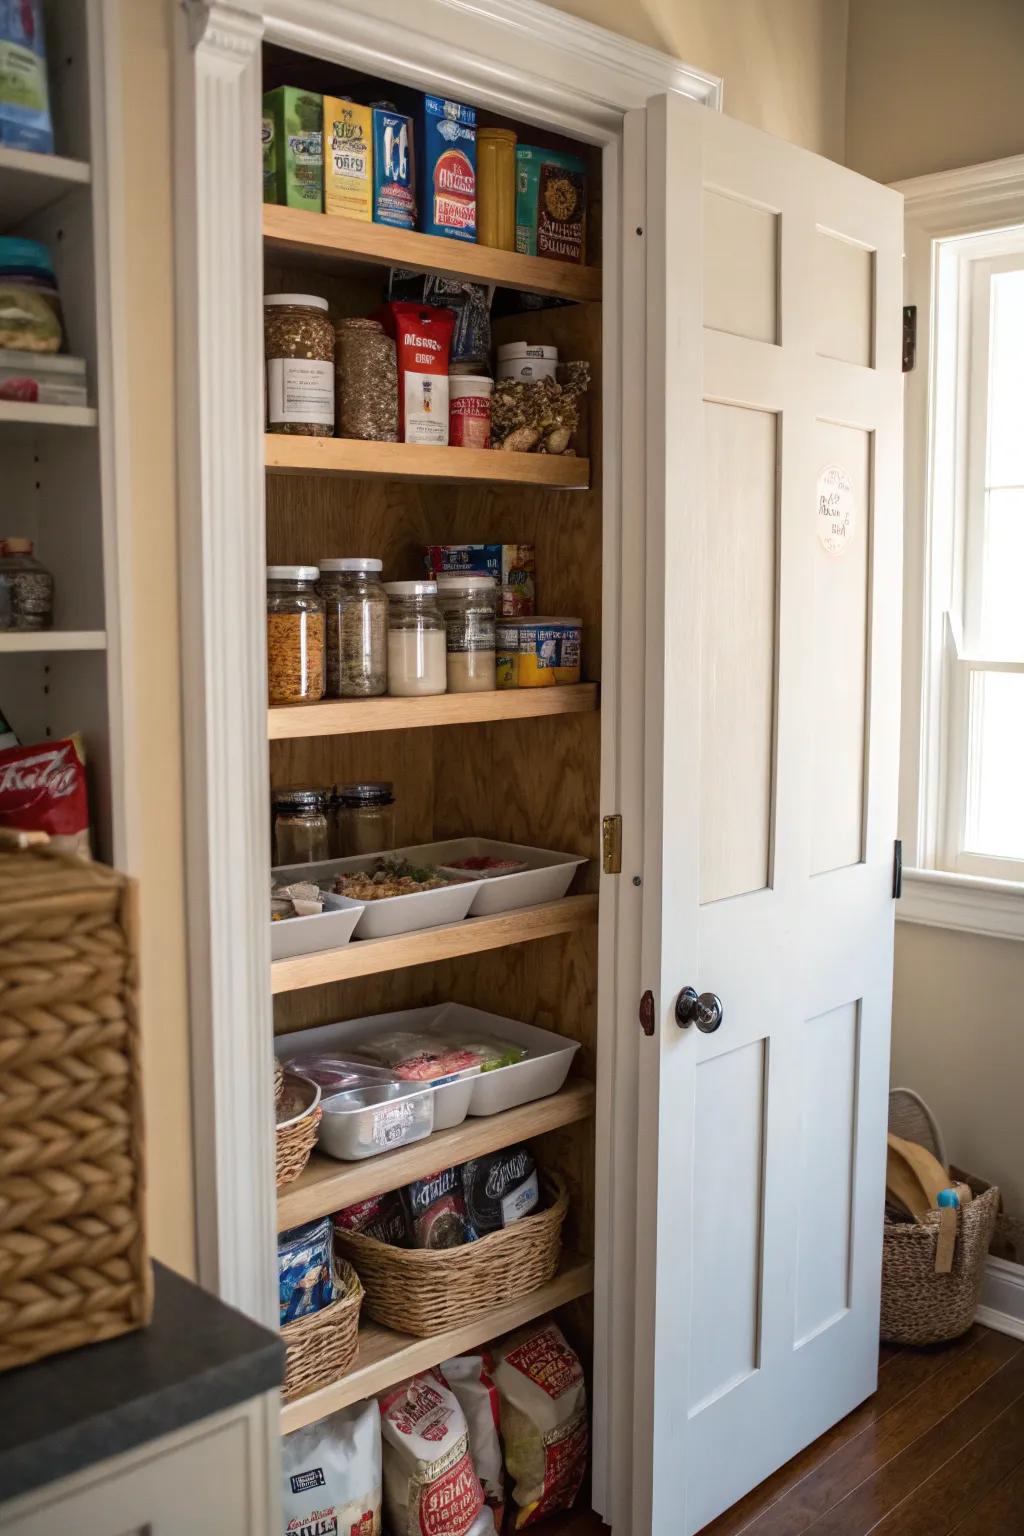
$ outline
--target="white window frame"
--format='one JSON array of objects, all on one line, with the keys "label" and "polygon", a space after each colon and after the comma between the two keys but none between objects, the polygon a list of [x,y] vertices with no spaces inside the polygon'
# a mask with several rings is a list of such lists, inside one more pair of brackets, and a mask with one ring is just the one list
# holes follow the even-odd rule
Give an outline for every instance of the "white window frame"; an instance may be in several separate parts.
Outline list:
[{"label": "white window frame", "polygon": [[[981,656],[972,646],[971,624],[963,634],[957,616],[965,611],[965,571],[972,554],[966,538],[970,451],[968,413],[954,406],[965,392],[947,386],[950,379],[961,381],[971,360],[956,325],[964,316],[975,269],[1007,252],[1006,232],[1024,224],[1024,156],[897,183],[906,204],[906,302],[918,308],[917,368],[906,377],[905,596],[900,828],[904,844],[904,896],[897,910],[903,920],[1024,940],[1024,863],[973,855],[961,846],[967,790],[965,752],[955,746],[966,730],[968,689],[972,671],[1023,669],[1019,663]],[[969,248],[949,244],[966,236],[978,237]]]}]

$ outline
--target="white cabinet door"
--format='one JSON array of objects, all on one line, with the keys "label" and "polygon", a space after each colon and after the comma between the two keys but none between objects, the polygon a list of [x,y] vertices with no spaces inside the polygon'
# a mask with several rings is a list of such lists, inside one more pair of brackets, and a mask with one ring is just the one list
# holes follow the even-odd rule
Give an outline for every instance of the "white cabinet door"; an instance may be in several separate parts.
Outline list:
[{"label": "white cabinet door", "polygon": [[[831,163],[675,96],[656,100],[627,136],[627,173],[646,177],[647,511],[646,791],[643,986],[653,993],[653,1036],[639,1036],[640,1084],[633,1532],[669,1536],[695,1532],[873,1391],[876,1375],[892,961],[901,577],[901,197]],[[677,1023],[676,1003],[687,986],[721,999],[721,1027],[710,997]]]}]

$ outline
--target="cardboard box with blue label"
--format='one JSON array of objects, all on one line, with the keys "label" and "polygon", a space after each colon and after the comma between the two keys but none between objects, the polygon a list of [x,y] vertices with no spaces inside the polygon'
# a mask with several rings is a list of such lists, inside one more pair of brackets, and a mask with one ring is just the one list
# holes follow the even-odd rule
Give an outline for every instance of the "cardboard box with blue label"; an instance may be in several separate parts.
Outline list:
[{"label": "cardboard box with blue label", "polygon": [[476,242],[476,113],[474,108],[431,95],[425,95],[417,127],[417,149],[421,206],[420,229],[426,233]]},{"label": "cardboard box with blue label", "polygon": [[416,224],[416,189],[412,119],[400,113],[392,105],[378,105],[373,106],[373,221],[395,227],[413,229]]}]

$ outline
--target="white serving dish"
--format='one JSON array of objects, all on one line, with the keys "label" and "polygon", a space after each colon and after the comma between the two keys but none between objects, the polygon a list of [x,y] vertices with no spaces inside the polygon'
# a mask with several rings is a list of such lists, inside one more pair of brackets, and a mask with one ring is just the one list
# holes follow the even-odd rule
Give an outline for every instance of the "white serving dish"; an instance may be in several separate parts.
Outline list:
[{"label": "white serving dish", "polygon": [[293,917],[271,922],[271,953],[272,961],[340,947],[348,943],[356,929],[362,909],[361,904],[324,892],[325,910],[321,913],[303,917]]},{"label": "white serving dish", "polygon": [[397,854],[424,864],[443,866],[453,859],[486,855],[525,863],[527,869],[504,875],[489,875],[485,872],[465,871],[465,877],[475,883],[475,891],[469,910],[469,916],[488,916],[557,900],[565,895],[577,869],[589,861],[584,857],[503,842],[483,837],[471,836],[396,850]]},{"label": "white serving dish", "polygon": [[427,1138],[434,1129],[435,1094],[428,1086],[403,1082],[380,1082],[369,1086],[346,1090],[321,1097],[321,1118],[317,1138],[318,1147],[330,1156],[347,1161],[361,1160]]},{"label": "white serving dish", "polygon": [[[332,901],[344,908],[355,908],[359,913],[352,936],[357,939],[369,939],[393,936],[457,922],[466,917],[476,894],[475,881],[453,881],[448,885],[432,890],[361,903],[343,896],[332,896]],[[317,863],[276,867],[272,872],[274,884],[286,884],[300,878],[329,885],[337,874],[349,873],[370,867],[377,855],[363,855]]]}]

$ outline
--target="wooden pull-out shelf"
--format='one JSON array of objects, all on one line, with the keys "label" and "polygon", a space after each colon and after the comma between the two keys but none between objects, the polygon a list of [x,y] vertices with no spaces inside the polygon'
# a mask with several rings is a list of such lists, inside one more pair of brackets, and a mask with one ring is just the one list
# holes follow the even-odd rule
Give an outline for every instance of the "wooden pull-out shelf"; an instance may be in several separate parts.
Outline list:
[{"label": "wooden pull-out shelf", "polygon": [[593,712],[598,706],[598,685],[592,682],[543,688],[527,688],[468,693],[451,693],[422,697],[382,697],[363,700],[330,700],[318,704],[275,706],[268,710],[268,738],[274,740],[327,737],[388,730],[480,723]]},{"label": "wooden pull-out shelf", "polygon": [[422,1178],[442,1167],[452,1166],[590,1117],[594,1108],[594,1088],[588,1081],[567,1083],[558,1093],[492,1116],[468,1118],[458,1126],[438,1132],[420,1142],[358,1162],[345,1163],[315,1152],[303,1173],[277,1196],[277,1227],[283,1231]]},{"label": "wooden pull-out shelf", "polygon": [[517,1328],[593,1290],[593,1263],[566,1252],[559,1273],[548,1284],[520,1298],[487,1311],[451,1330],[423,1339],[397,1333],[368,1321],[359,1326],[359,1353],[352,1369],[337,1381],[281,1408],[281,1430],[285,1434],[360,1400],[376,1394],[414,1374]]},{"label": "wooden pull-out shelf", "polygon": [[263,208],[263,231],[266,256],[280,264],[315,266],[322,271],[371,267],[403,267],[454,278],[579,301],[601,300],[601,270],[510,252],[472,243],[339,216],[266,204]]},{"label": "wooden pull-out shelf", "polygon": [[474,483],[532,486],[538,488],[583,490],[589,486],[589,460],[569,455],[554,455],[394,442],[370,442],[352,439],[267,433],[265,437],[265,466],[269,472],[358,478],[381,477],[410,481],[453,484]]}]

